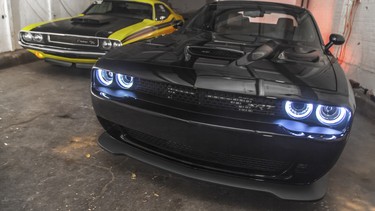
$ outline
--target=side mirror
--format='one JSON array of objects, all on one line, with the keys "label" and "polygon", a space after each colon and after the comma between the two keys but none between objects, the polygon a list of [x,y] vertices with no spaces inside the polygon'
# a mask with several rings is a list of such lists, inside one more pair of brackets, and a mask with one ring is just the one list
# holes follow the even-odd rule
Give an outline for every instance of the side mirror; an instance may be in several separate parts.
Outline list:
[{"label": "side mirror", "polygon": [[342,35],[336,34],[331,34],[330,36],[330,40],[328,44],[325,46],[325,50],[327,51],[334,45],[341,45],[345,43],[345,39]]},{"label": "side mirror", "polygon": [[177,20],[173,22],[173,27],[176,29],[181,28],[183,26],[184,22],[181,20]]}]

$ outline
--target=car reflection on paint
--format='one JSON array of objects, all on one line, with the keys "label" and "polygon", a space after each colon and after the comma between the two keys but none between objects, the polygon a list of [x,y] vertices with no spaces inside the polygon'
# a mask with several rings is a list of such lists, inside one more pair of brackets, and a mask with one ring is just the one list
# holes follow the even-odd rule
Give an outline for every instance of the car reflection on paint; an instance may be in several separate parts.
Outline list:
[{"label": "car reflection on paint", "polygon": [[352,90],[337,60],[329,51],[333,44],[344,44],[343,36],[332,34],[328,44],[324,45],[315,21],[309,11],[298,7],[283,4],[247,1],[221,1],[209,4],[202,8],[190,22],[176,33],[163,37],[133,44],[114,50],[98,61],[92,72],[92,100],[97,117],[106,131],[99,139],[100,146],[111,153],[126,155],[167,170],[193,178],[229,186],[268,192],[287,200],[317,200],[323,197],[326,191],[326,174],[333,167],[343,150],[348,139],[356,107]]}]

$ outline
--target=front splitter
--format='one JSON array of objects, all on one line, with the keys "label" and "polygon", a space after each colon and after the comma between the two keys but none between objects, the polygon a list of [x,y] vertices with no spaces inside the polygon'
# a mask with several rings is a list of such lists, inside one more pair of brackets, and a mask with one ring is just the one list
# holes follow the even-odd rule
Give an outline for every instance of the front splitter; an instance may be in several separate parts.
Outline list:
[{"label": "front splitter", "polygon": [[251,178],[247,179],[242,177],[231,176],[229,175],[196,168],[189,166],[146,152],[124,142],[118,141],[107,133],[103,133],[99,138],[98,143],[103,149],[115,155],[125,155],[131,157],[140,161],[160,168],[174,173],[194,179],[227,186],[238,188],[270,193],[284,200],[303,201],[316,201],[321,199],[325,196],[327,189],[327,175],[310,185],[303,185],[305,186],[281,184],[257,181]]}]

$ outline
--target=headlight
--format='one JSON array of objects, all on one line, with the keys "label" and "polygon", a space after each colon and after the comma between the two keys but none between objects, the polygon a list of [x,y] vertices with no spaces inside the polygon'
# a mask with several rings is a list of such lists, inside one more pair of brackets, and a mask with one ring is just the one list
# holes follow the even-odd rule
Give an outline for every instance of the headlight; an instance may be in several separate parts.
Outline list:
[{"label": "headlight", "polygon": [[105,70],[101,69],[97,69],[96,71],[97,79],[102,85],[107,86],[111,85],[113,83],[114,75],[112,72]]},{"label": "headlight", "polygon": [[40,34],[34,34],[33,37],[33,41],[38,42],[43,42],[43,36]]},{"label": "headlight", "polygon": [[122,45],[122,43],[118,41],[114,41],[113,44],[113,48],[121,47]]},{"label": "headlight", "polygon": [[347,115],[347,111],[345,108],[341,107],[327,106],[319,105],[316,110],[316,115],[318,120],[323,124],[329,126],[334,126],[339,124],[345,119]]},{"label": "headlight", "polygon": [[110,50],[112,47],[112,42],[109,40],[103,40],[102,44],[102,48],[106,50]]},{"label": "headlight", "polygon": [[31,33],[27,32],[25,33],[23,33],[22,36],[23,40],[27,42],[31,42],[33,39],[33,35]]},{"label": "headlight", "polygon": [[304,119],[305,119],[310,116],[313,110],[313,104],[303,103],[299,102],[295,102],[287,101],[285,104],[285,110],[286,112],[291,118],[299,120]]},{"label": "headlight", "polygon": [[120,87],[124,89],[129,89],[133,86],[134,82],[134,78],[130,76],[119,74],[116,75],[117,82]]}]

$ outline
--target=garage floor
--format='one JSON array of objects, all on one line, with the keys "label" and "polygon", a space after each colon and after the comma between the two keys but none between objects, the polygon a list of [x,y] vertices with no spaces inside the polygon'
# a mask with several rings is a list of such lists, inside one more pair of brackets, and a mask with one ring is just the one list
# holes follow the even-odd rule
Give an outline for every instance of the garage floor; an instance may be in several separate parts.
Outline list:
[{"label": "garage floor", "polygon": [[331,174],[328,194],[324,200],[312,203],[303,203],[283,201],[268,194],[230,188],[199,182],[166,172],[126,157],[116,157],[105,152],[97,146],[96,141],[102,130],[96,120],[90,101],[90,71],[57,67],[41,62],[37,62],[0,71],[0,210],[153,210],[357,210],[375,210],[375,125],[363,116],[357,115],[350,141],[343,155]]}]

